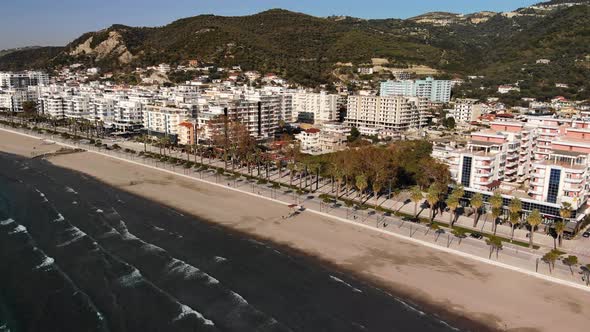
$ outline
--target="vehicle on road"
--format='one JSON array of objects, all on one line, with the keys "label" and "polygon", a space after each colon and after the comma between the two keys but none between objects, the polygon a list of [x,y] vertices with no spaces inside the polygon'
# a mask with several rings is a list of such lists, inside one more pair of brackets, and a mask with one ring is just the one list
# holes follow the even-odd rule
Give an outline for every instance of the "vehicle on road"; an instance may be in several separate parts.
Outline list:
[{"label": "vehicle on road", "polygon": [[471,232],[470,237],[477,239],[482,239],[483,237],[483,235],[479,233],[475,232],[476,233],[472,233]]},{"label": "vehicle on road", "polygon": [[584,232],[582,236],[585,238],[590,238],[590,231],[586,231],[588,232]]}]

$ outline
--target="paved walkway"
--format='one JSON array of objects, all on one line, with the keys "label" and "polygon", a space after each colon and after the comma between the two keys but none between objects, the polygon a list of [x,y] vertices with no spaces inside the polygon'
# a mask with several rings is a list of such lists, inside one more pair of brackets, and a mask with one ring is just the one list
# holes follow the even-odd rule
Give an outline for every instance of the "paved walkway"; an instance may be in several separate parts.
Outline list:
[{"label": "paved walkway", "polygon": [[[423,225],[410,222],[406,222],[399,218],[378,213],[369,210],[360,211],[334,204],[325,204],[314,194],[299,196],[291,190],[279,189],[274,189],[266,185],[259,185],[255,179],[249,181],[242,177],[238,179],[221,176],[212,170],[202,172],[155,161],[150,159],[118,151],[99,149],[93,146],[74,144],[56,137],[43,137],[71,147],[84,148],[91,152],[171,173],[194,180],[199,181],[267,199],[285,205],[285,216],[291,212],[286,205],[299,204],[305,208],[304,213],[314,213],[332,218],[336,220],[425,245],[434,248],[479,261],[524,273],[550,281],[590,291],[590,287],[585,287],[580,268],[574,268],[573,272],[560,262],[556,262],[555,270],[549,271],[549,266],[541,261],[538,251],[506,243],[501,251],[490,256],[490,248],[484,241],[471,238],[460,239],[445,231],[433,232]],[[325,190],[331,189],[331,184],[325,180],[318,183]],[[34,137],[40,137],[37,133],[27,132]],[[217,165],[219,161],[211,160],[211,163]],[[290,178],[286,176],[287,183]]]}]

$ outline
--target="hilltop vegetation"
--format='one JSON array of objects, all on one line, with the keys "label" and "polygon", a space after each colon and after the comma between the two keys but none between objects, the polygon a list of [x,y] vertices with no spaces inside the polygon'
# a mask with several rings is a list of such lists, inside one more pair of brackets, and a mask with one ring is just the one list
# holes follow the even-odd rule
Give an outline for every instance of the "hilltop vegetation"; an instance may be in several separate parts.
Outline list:
[{"label": "hilltop vegetation", "polygon": [[[243,69],[275,73],[304,85],[312,86],[337,80],[334,72],[336,63],[350,63],[357,65],[371,62],[371,58],[384,58],[389,60],[389,66],[402,68],[412,65],[425,65],[439,70],[449,76],[484,75],[485,79],[467,85],[460,93],[470,95],[501,84],[522,82],[524,93],[539,94],[553,93],[555,83],[567,83],[571,87],[562,93],[577,98],[588,96],[583,84],[590,78],[590,6],[582,5],[546,10],[541,14],[529,14],[530,8],[519,9],[509,15],[487,12],[461,16],[449,13],[433,13],[422,15],[418,18],[462,18],[456,22],[443,25],[435,23],[416,22],[416,18],[405,20],[394,19],[366,20],[349,17],[320,18],[278,9],[241,17],[225,17],[204,15],[182,19],[159,28],[138,28],[116,25],[102,31],[86,33],[62,49],[52,48],[19,51],[0,57],[0,69],[52,66],[81,62],[107,70],[124,71],[140,66],[156,65],[160,63],[181,64],[192,58],[222,66],[241,65]],[[551,64],[536,65],[535,61],[541,58],[551,59]],[[550,6],[561,1],[551,1]]]}]

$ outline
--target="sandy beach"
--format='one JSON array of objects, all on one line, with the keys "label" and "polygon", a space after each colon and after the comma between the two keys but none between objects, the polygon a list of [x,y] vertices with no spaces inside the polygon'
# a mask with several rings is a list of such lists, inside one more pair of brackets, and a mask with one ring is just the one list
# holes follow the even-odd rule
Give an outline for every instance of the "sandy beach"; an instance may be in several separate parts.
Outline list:
[{"label": "sandy beach", "polygon": [[[113,186],[206,219],[210,221],[275,243],[314,257],[341,270],[351,271],[356,276],[426,306],[431,310],[481,322],[492,329],[511,331],[581,331],[586,329],[590,318],[590,296],[586,293],[518,273],[449,254],[309,213],[305,213],[286,221],[281,218],[289,211],[285,206],[247,195],[209,185],[90,153],[85,152],[49,158],[52,164],[87,174]],[[56,151],[60,146],[45,144],[41,141],[0,131],[0,151],[31,157],[32,153]]]}]

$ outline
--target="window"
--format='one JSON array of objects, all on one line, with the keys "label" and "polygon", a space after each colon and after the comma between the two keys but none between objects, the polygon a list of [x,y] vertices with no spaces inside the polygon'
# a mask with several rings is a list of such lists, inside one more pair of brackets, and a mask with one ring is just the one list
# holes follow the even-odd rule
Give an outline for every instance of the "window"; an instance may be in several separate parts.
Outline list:
[{"label": "window", "polygon": [[559,189],[559,186],[561,174],[561,170],[557,169],[551,169],[548,187],[548,191],[547,202],[552,203],[556,203]]},{"label": "window", "polygon": [[471,170],[472,164],[472,157],[464,156],[463,158],[462,175],[461,182],[464,187],[469,187],[470,185]]}]

